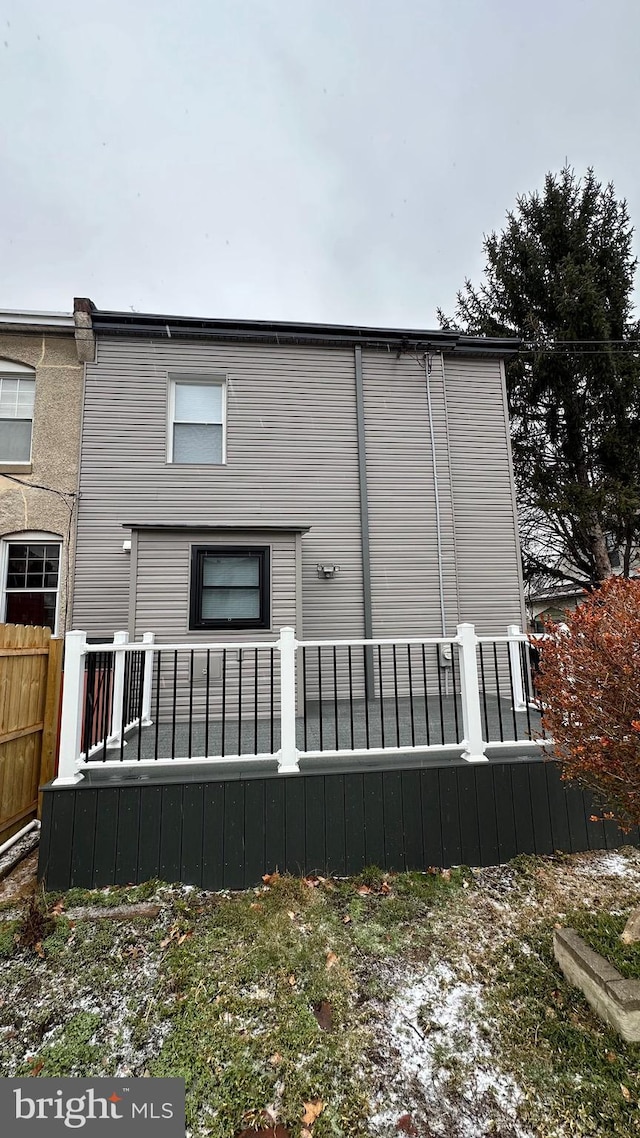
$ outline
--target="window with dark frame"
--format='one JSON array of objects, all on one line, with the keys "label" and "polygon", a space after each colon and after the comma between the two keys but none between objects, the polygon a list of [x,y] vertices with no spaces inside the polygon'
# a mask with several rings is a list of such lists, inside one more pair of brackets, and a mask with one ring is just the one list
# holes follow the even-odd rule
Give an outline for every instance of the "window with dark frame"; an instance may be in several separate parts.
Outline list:
[{"label": "window with dark frame", "polygon": [[268,547],[225,546],[194,546],[192,550],[191,572],[190,629],[266,629],[270,627],[270,552]]},{"label": "window with dark frame", "polygon": [[26,543],[8,542],[8,549],[5,591],[5,622],[10,623],[44,626],[55,630],[58,592],[61,543],[30,542]]}]

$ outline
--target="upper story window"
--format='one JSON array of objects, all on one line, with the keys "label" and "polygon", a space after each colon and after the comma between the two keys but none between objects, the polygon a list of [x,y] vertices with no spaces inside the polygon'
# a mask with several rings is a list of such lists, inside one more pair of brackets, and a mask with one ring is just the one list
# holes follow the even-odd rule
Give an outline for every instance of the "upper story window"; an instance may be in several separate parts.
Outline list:
[{"label": "upper story window", "polygon": [[171,380],[169,425],[168,458],[169,463],[192,464],[221,464],[225,462],[225,384],[223,379],[208,379],[198,380],[186,378]]},{"label": "upper story window", "polygon": [[32,432],[35,391],[35,373],[32,368],[9,361],[0,360],[0,463],[31,463]]}]

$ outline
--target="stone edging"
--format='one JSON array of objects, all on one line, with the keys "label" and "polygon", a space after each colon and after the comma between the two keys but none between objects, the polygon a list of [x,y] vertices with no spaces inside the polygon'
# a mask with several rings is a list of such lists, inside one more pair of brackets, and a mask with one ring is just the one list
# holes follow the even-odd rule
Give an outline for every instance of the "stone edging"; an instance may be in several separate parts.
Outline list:
[{"label": "stone edging", "polygon": [[589,947],[573,929],[558,929],[554,931],[553,945],[555,958],[568,981],[581,989],[593,1009],[628,1042],[640,1042],[640,980],[627,980],[602,956]]}]

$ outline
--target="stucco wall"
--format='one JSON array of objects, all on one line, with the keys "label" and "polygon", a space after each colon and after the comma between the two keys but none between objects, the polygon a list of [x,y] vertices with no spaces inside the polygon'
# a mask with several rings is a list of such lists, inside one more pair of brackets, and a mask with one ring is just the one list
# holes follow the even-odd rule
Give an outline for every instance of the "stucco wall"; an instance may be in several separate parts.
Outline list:
[{"label": "stucco wall", "polygon": [[0,333],[0,371],[3,359],[35,367],[35,398],[31,471],[16,473],[14,467],[0,465],[0,537],[24,531],[46,531],[60,536],[63,540],[58,627],[60,634],[67,626],[67,602],[71,595],[72,581],[67,579],[67,566],[73,566],[75,537],[76,499],[67,495],[77,493],[77,483],[82,409],[83,367],[78,361],[73,334],[29,333]]}]

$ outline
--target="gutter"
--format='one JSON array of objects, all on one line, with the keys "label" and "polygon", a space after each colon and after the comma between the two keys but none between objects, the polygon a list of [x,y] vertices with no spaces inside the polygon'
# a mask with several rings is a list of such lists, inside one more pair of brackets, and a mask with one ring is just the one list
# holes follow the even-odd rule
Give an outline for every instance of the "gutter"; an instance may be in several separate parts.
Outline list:
[{"label": "gutter", "polygon": [[437,351],[467,355],[503,357],[516,354],[521,349],[521,341],[516,338],[466,336],[457,332],[438,330],[407,330],[297,322],[207,319],[181,316],[98,310],[88,298],[75,301],[76,312],[89,317],[94,334],[116,336],[201,339],[303,345],[356,346],[401,352],[422,352]]},{"label": "gutter", "polygon": [[15,311],[1,309],[0,314],[0,331],[4,332],[17,330],[38,331],[44,330],[53,331],[57,329],[64,331],[72,331],[75,325],[73,315],[69,313],[35,312],[20,310]]}]

